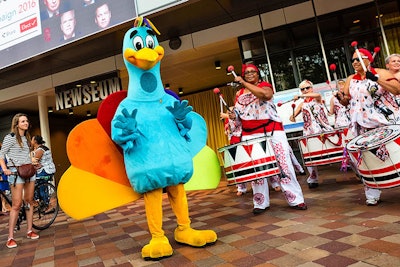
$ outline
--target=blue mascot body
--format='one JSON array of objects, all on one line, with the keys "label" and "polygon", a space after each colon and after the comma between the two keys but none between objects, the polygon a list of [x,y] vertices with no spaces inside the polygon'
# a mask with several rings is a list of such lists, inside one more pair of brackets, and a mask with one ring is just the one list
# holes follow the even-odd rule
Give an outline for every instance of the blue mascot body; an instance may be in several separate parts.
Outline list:
[{"label": "blue mascot body", "polygon": [[169,94],[165,92],[160,75],[160,61],[164,55],[164,49],[160,46],[156,37],[157,30],[151,22],[144,18],[136,18],[134,27],[126,32],[123,43],[123,54],[129,77],[128,95],[119,105],[112,121],[111,128],[111,137],[123,150],[126,173],[131,184],[135,191],[143,194],[144,198],[148,224],[152,239],[142,250],[142,257],[146,259],[156,259],[171,256],[173,252],[172,248],[162,229],[162,194],[165,187],[173,210],[177,218],[177,227],[174,233],[174,238],[178,242],[197,247],[215,243],[217,236],[215,232],[210,230],[195,230],[190,227],[187,199],[183,184],[191,178],[193,173],[193,157],[205,146],[207,135],[205,121],[201,116],[194,112],[186,100],[181,102]]}]

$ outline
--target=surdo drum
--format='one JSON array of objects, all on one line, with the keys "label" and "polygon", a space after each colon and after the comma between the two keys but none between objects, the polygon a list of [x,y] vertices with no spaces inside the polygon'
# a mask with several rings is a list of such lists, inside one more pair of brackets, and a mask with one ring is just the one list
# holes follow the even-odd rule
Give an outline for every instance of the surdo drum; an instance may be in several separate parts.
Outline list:
[{"label": "surdo drum", "polygon": [[357,168],[359,174],[363,180],[364,184],[369,187],[379,189],[390,188],[395,187],[400,185],[400,125],[389,125],[383,127],[377,128],[360,135],[351,140],[347,145],[347,150],[353,163]]},{"label": "surdo drum", "polygon": [[271,143],[270,137],[263,136],[220,148],[218,150],[221,154],[224,161],[224,171],[227,178],[228,186],[251,181],[279,174],[280,170]]},{"label": "surdo drum", "polygon": [[299,138],[299,143],[305,166],[309,167],[314,166],[324,165],[334,163],[341,162],[343,158],[344,142],[343,129],[336,129],[338,130],[328,131],[323,133],[306,136]]},{"label": "surdo drum", "polygon": [[350,129],[346,127],[342,127],[344,128],[338,128],[340,132],[341,131],[342,131],[344,140],[344,146],[350,141],[354,138],[354,137]]}]

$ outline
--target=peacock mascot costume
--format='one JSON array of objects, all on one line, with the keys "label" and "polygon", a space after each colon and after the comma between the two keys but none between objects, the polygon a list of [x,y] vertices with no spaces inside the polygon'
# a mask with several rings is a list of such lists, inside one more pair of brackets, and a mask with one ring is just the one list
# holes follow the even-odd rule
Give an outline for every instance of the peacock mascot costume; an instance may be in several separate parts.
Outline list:
[{"label": "peacock mascot costume", "polygon": [[186,190],[194,189],[212,189],[218,186],[221,175],[219,161],[214,151],[206,145],[207,131],[205,120],[188,105],[188,101],[179,99],[164,89],[160,73],[160,62],[164,55],[164,49],[159,45],[156,35],[160,33],[148,19],[140,17],[135,19],[134,26],[126,32],[123,42],[123,57],[129,76],[128,90],[113,93],[102,102],[99,108],[97,118],[85,121],[76,126],[69,134],[67,142],[67,152],[71,165],[61,178],[58,187],[58,198],[62,209],[73,218],[82,219],[136,200],[143,196],[148,226],[151,236],[150,242],[142,248],[142,258],[156,260],[173,255],[173,249],[163,230],[163,210],[162,205],[163,193],[166,193],[177,220],[177,226],[174,232],[174,241],[194,247],[203,247],[216,242],[217,236],[213,230],[196,230],[191,227]]}]

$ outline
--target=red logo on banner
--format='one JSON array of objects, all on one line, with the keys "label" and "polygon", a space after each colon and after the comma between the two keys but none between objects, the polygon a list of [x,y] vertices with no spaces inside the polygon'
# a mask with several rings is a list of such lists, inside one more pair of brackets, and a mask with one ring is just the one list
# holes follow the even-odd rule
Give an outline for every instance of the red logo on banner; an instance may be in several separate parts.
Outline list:
[{"label": "red logo on banner", "polygon": [[29,20],[21,23],[20,26],[20,31],[21,33],[29,30],[38,26],[37,22],[37,18],[33,18]]}]

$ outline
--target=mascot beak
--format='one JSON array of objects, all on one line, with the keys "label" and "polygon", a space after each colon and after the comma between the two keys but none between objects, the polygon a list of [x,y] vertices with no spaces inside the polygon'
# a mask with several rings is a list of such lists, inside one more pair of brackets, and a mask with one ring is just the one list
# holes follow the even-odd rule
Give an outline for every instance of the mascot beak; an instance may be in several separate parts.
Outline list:
[{"label": "mascot beak", "polygon": [[129,62],[139,68],[144,70],[148,70],[155,66],[163,57],[164,55],[164,51],[163,47],[159,46],[158,46],[153,49],[147,48],[140,49],[139,51],[135,51],[135,50],[131,48],[127,48],[124,52],[124,58]]}]

